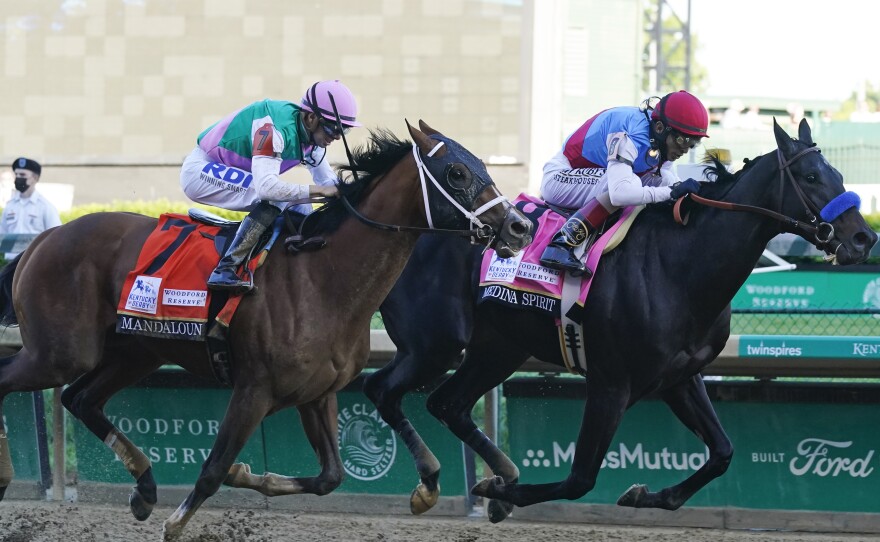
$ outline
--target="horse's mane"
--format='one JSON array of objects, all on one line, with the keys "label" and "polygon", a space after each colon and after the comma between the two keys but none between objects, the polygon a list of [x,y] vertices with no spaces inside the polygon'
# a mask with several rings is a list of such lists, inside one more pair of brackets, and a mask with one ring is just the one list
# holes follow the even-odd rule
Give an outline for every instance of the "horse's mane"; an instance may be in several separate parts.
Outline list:
[{"label": "horse's mane", "polygon": [[710,179],[715,179],[713,183],[703,183],[700,194],[713,199],[720,199],[751,169],[764,158],[769,155],[761,155],[751,159],[747,158],[743,160],[744,166],[739,170],[734,173],[730,172],[715,156],[711,156],[712,163],[707,165],[703,173]]},{"label": "horse's mane", "polygon": [[[705,182],[701,183],[700,195],[710,199],[723,200],[726,195],[747,172],[768,155],[760,155],[752,159],[743,159],[744,166],[735,173],[729,171],[725,165],[714,156],[710,155],[711,163],[708,163],[704,169],[704,175],[709,178],[715,178],[714,182]],[[664,217],[664,221],[671,217],[669,201],[660,203],[648,205],[646,210]]]},{"label": "horse's mane", "polygon": [[[341,176],[348,172],[338,186],[340,196],[345,196],[352,206],[357,206],[364,196],[367,187],[378,177],[386,173],[406,155],[412,151],[412,142],[398,139],[388,128],[371,129],[367,142],[352,151],[352,164],[337,166],[336,170]],[[306,222],[306,227],[308,235],[324,234],[334,232],[350,214],[340,199],[335,198],[311,214]]]}]

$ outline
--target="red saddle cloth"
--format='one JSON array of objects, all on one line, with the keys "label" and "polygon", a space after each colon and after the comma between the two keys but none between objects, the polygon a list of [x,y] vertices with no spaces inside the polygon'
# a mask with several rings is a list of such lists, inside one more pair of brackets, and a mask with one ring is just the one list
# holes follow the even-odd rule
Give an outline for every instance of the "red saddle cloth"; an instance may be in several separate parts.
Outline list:
[{"label": "red saddle cloth", "polygon": [[[220,227],[194,222],[186,215],[164,213],[142,248],[135,267],[126,277],[117,308],[117,332],[155,337],[204,341],[207,331],[212,292],[207,289],[206,280],[220,259],[215,246],[214,237],[221,231]],[[222,311],[227,323],[241,300],[241,296],[231,296]],[[261,258],[257,257],[248,264],[252,271],[259,265]]]}]

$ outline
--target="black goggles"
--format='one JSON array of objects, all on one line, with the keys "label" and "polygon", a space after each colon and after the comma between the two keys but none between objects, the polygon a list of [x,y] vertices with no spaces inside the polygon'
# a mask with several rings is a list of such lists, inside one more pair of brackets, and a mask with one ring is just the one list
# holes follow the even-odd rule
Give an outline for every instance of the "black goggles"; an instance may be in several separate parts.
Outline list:
[{"label": "black goggles", "polygon": [[339,137],[343,134],[347,134],[351,128],[343,126],[340,130],[340,126],[335,122],[331,122],[324,119],[320,117],[319,122],[320,126],[328,137]]}]

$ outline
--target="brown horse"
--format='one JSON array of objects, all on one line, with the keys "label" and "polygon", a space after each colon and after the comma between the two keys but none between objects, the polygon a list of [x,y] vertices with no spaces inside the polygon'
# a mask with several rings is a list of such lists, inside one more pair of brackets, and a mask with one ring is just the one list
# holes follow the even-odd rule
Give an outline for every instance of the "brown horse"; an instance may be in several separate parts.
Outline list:
[{"label": "brown horse", "polygon": [[[244,299],[230,326],[234,384],[228,408],[193,491],[163,525],[166,541],[176,537],[203,502],[223,484],[251,488],[269,496],[300,493],[327,494],[342,482],[343,470],[337,444],[337,392],[359,374],[369,358],[369,321],[398,277],[425,226],[452,229],[462,235],[475,236],[502,253],[515,254],[530,241],[531,224],[498,193],[482,163],[459,144],[420,123],[421,131],[406,124],[415,143],[400,140],[385,130],[373,132],[367,145],[355,151],[353,180],[339,185],[341,197],[318,211],[316,231],[328,241],[325,249],[291,256],[282,250],[273,250],[255,276],[260,289]],[[143,216],[119,213],[92,214],[41,234],[0,276],[0,290],[12,283],[12,305],[20,325],[23,347],[17,354],[0,360],[0,402],[9,392],[37,390],[71,384],[62,395],[64,406],[117,454],[137,483],[130,497],[131,511],[139,521],[148,518],[157,499],[150,461],[102,412],[110,396],[166,364],[176,363],[197,376],[212,377],[205,346],[197,342],[115,334],[114,325],[123,282],[157,220]],[[295,478],[273,474],[253,475],[248,465],[232,463],[252,433],[265,416],[290,406],[298,407],[307,437],[321,460],[321,473],[314,477]],[[0,433],[0,499],[13,474],[5,433]],[[0,293],[0,308],[11,301]],[[355,209],[361,220],[346,219]]]}]

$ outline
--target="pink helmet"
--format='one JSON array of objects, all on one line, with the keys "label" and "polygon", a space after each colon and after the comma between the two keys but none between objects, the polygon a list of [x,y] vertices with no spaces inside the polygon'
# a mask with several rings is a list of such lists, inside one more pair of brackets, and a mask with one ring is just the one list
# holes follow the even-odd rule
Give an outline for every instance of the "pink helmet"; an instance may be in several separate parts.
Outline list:
[{"label": "pink helmet", "polygon": [[330,98],[332,94],[342,125],[348,127],[358,127],[363,125],[356,121],[357,111],[357,105],[354,97],[350,90],[338,80],[329,80],[314,83],[306,92],[301,101],[301,107],[306,110],[320,115],[325,119],[335,122],[336,118]]},{"label": "pink helmet", "polygon": [[699,99],[683,90],[665,95],[652,112],[652,118],[660,120],[668,127],[688,135],[703,137],[708,137],[707,132],[709,121],[708,112]]}]

